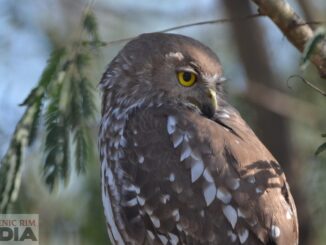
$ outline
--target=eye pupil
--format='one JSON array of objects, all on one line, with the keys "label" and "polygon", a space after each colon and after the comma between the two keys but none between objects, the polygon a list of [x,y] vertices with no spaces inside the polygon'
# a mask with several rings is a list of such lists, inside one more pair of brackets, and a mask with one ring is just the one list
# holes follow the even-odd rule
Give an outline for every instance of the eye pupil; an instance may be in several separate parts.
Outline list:
[{"label": "eye pupil", "polygon": [[192,74],[189,72],[185,72],[184,71],[183,76],[184,81],[189,82],[192,78]]},{"label": "eye pupil", "polygon": [[181,71],[177,73],[177,77],[180,84],[186,87],[189,87],[193,85],[196,81],[196,75],[194,73],[185,71]]}]

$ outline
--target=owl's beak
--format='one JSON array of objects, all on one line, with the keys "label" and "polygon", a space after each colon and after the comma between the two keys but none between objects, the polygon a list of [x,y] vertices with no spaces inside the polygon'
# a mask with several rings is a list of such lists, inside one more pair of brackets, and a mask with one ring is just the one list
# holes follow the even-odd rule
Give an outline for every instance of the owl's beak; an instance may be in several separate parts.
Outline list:
[{"label": "owl's beak", "polygon": [[209,93],[208,91],[208,95],[211,101],[212,106],[213,104],[214,111],[217,109],[218,105],[217,100],[217,96],[216,91],[212,89],[208,89]]},{"label": "owl's beak", "polygon": [[188,97],[189,102],[198,108],[199,108],[202,113],[208,118],[212,118],[214,115],[218,107],[217,94],[215,90],[210,88],[204,88],[206,89],[196,90],[200,92],[195,95],[197,96]]},{"label": "owl's beak", "polygon": [[218,107],[216,91],[212,89],[209,88],[207,94],[208,98],[208,102],[202,104],[201,110],[203,114],[209,118],[213,117]]}]

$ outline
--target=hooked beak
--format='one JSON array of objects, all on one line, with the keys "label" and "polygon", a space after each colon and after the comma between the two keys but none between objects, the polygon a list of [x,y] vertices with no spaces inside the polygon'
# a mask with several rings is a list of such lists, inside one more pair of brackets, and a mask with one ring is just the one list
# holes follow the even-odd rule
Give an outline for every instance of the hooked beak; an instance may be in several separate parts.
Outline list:
[{"label": "hooked beak", "polygon": [[218,107],[217,96],[216,91],[210,88],[206,89],[201,91],[196,97],[188,97],[189,102],[199,108],[200,110],[206,117],[211,118],[213,117]]},{"label": "hooked beak", "polygon": [[209,118],[211,118],[214,116],[215,112],[216,111],[218,107],[216,91],[212,89],[209,88],[208,91],[207,95],[208,97],[208,102],[202,104],[201,109],[202,113]]},{"label": "hooked beak", "polygon": [[212,89],[209,89],[208,96],[210,98],[212,106],[213,106],[214,110],[215,112],[217,108],[218,108],[217,97],[216,91]]}]

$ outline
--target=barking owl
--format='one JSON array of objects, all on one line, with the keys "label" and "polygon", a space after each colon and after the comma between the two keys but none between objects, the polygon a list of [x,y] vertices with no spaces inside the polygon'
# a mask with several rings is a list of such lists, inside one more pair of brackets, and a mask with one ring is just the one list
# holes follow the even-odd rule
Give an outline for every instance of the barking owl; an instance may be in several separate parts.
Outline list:
[{"label": "barking owl", "polygon": [[298,228],[296,208],[285,177],[280,165],[260,141],[234,108],[224,100],[222,92],[222,69],[218,58],[210,49],[199,42],[188,37],[174,34],[151,33],[142,35],[128,43],[111,62],[100,83],[102,94],[102,117],[99,134],[99,145],[101,165],[102,196],[109,236],[112,244],[140,244],[144,245],[157,244],[199,244],[248,244],[253,245],[264,244],[293,245],[298,244]]}]

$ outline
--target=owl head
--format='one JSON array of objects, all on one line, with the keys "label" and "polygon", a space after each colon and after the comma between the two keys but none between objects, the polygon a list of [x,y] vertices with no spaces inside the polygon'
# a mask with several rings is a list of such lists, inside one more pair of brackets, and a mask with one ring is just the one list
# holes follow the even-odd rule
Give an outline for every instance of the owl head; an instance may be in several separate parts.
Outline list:
[{"label": "owl head", "polygon": [[219,105],[220,93],[220,86],[222,79],[222,69],[218,58],[213,51],[199,42],[191,38],[185,36],[174,34],[152,33],[141,35],[127,44],[112,61],[100,84],[101,88],[107,91],[108,96],[103,100],[103,107],[108,106],[113,103],[120,103],[124,106],[139,104],[151,101],[151,103],[162,100],[166,103],[176,103],[184,105],[197,110],[201,113],[208,117],[212,117]]}]

